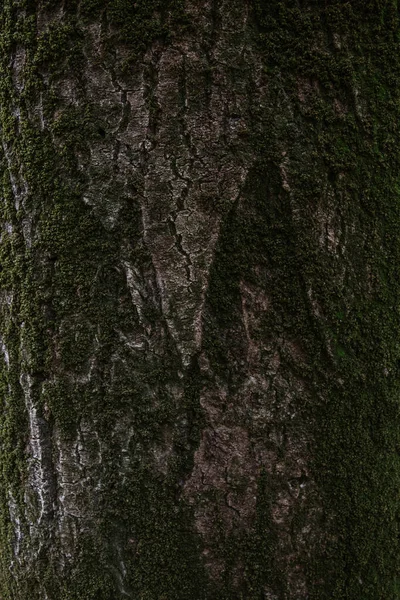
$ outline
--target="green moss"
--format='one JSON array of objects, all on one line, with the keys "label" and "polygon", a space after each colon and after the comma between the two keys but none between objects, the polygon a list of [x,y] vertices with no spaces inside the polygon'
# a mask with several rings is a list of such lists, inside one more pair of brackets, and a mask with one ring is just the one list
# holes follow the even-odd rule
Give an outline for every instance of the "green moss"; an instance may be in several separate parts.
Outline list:
[{"label": "green moss", "polygon": [[[255,130],[244,132],[259,154],[239,204],[232,207],[223,224],[208,293],[205,344],[213,370],[234,392],[243,380],[245,336],[241,319],[240,280],[261,288],[271,300],[271,308],[262,321],[259,336],[265,341],[286,335],[301,340],[307,359],[307,368],[288,363],[288,371],[305,379],[314,404],[301,409],[315,426],[315,469],[327,512],[333,514],[331,544],[309,568],[310,598],[393,600],[398,596],[399,374],[400,155],[398,146],[400,56],[397,6],[395,2],[312,2],[300,9],[296,1],[254,1],[256,39],[269,83],[268,106],[254,109]],[[151,258],[134,244],[141,232],[140,207],[127,200],[123,208],[126,218],[115,233],[102,227],[101,216],[81,201],[86,179],[77,173],[76,152],[87,152],[87,140],[107,136],[106,125],[97,121],[96,106],[88,102],[83,110],[65,106],[53,120],[59,100],[45,93],[43,112],[52,123],[49,132],[40,131],[32,111],[43,89],[42,72],[50,69],[54,80],[66,69],[76,78],[78,92],[84,37],[72,2],[63,22],[36,37],[35,2],[25,2],[25,16],[14,2],[6,0],[0,15],[1,80],[0,87],[2,138],[12,156],[12,165],[1,155],[3,198],[1,220],[12,224],[15,232],[2,236],[0,282],[3,293],[14,292],[12,305],[3,304],[2,333],[9,349],[12,369],[0,368],[1,411],[0,588],[3,598],[39,598],[39,579],[56,598],[61,583],[46,547],[36,576],[13,579],[9,572],[12,542],[7,493],[11,490],[19,506],[23,507],[28,424],[19,377],[21,371],[28,373],[38,382],[34,391],[40,408],[45,402],[64,435],[73,435],[80,417],[95,419],[105,440],[114,425],[129,409],[135,429],[135,478],[123,490],[110,461],[104,472],[108,493],[95,533],[82,543],[79,555],[61,585],[61,599],[115,599],[115,543],[125,540],[123,552],[129,574],[127,583],[134,597],[146,599],[235,598],[258,599],[267,585],[282,599],[287,591],[275,557],[280,545],[270,516],[273,481],[261,474],[254,529],[225,536],[222,526],[218,549],[226,562],[225,577],[217,593],[208,582],[201,563],[199,542],[193,531],[193,514],[178,498],[176,483],[190,473],[203,422],[198,400],[203,381],[195,360],[184,383],[185,399],[179,408],[165,390],[181,383],[177,373],[180,363],[172,340],[165,341],[165,355],[145,359],[127,354],[112,373],[108,358],[122,349],[116,329],[131,332],[138,324],[120,268],[120,239],[130,240],[132,260],[150,270]],[[84,22],[103,18],[103,37],[110,26],[109,48],[118,41],[128,47],[128,65],[138,59],[155,38],[166,43],[187,24],[181,1],[81,1]],[[179,459],[166,479],[149,471],[145,456],[151,445],[185,416],[192,422],[188,440],[182,431],[174,441]],[[316,208],[329,212],[332,202],[338,214],[336,228],[341,230],[337,256],[318,246]],[[19,45],[27,48],[24,89],[18,97],[10,76],[9,58]],[[9,174],[17,178],[20,168],[30,188],[24,205],[16,212]],[[25,209],[34,215],[36,234],[31,249],[25,245],[22,223]],[[242,560],[246,579],[240,592],[231,584],[238,555]],[[291,193],[283,189],[279,167],[285,150]],[[72,375],[83,381],[90,357],[95,359],[91,383],[71,383]],[[150,324],[162,320],[158,308],[149,301],[146,317]],[[316,316],[307,294],[310,286],[322,317]],[[149,402],[149,389],[157,392],[159,404]],[[47,1],[45,10],[52,11],[57,3]],[[307,92],[304,101],[298,91],[302,84]],[[16,105],[20,107],[20,123],[14,115]],[[100,551],[93,556],[93,542]]]},{"label": "green moss", "polygon": [[[99,126],[96,105],[87,101],[80,110],[66,104],[43,86],[43,73],[51,72],[51,84],[68,70],[81,98],[85,97],[80,78],[84,37],[72,2],[68,6],[62,23],[53,23],[40,35],[36,36],[36,3],[25,2],[25,16],[14,2],[4,2],[0,15],[0,91],[2,140],[9,148],[11,158],[1,155],[3,193],[2,222],[13,223],[14,234],[2,236],[0,247],[0,280],[2,293],[14,292],[12,306],[2,305],[2,336],[10,354],[10,371],[1,365],[0,384],[2,404],[0,464],[0,595],[6,599],[37,600],[45,587],[49,597],[72,600],[114,600],[123,595],[119,585],[120,554],[125,560],[129,574],[126,584],[136,597],[179,599],[196,597],[204,579],[191,510],[184,504],[177,506],[177,482],[186,475],[199,434],[198,385],[194,370],[187,380],[184,406],[178,409],[168,393],[168,386],[176,385],[178,357],[171,341],[165,340],[166,353],[151,360],[126,352],[113,371],[110,357],[115,353],[124,353],[118,332],[134,332],[139,325],[121,266],[121,240],[128,240],[135,249],[141,233],[140,208],[128,198],[123,208],[126,219],[118,225],[118,234],[103,227],[100,214],[81,200],[87,178],[77,172],[76,152],[88,153],[88,141],[98,139]],[[119,419],[130,417],[137,431],[136,447],[130,450],[139,458],[133,480],[124,484],[114,469],[111,455],[105,457],[101,475],[106,489],[98,520],[91,531],[81,537],[77,554],[61,579],[49,540],[45,540],[34,570],[27,573],[17,563],[10,573],[14,540],[8,505],[10,491],[14,496],[22,522],[24,552],[30,544],[29,524],[24,521],[28,426],[25,403],[19,380],[20,372],[28,373],[34,380],[34,401],[42,417],[44,411],[50,412],[50,421],[68,439],[74,439],[80,419],[96,420],[98,432],[112,449],[111,431]],[[105,15],[117,39],[131,47],[131,61],[135,60],[155,38],[167,39],[168,25],[180,11],[180,3],[108,2]],[[190,413],[192,425],[189,440],[183,435],[175,441],[182,446],[182,460],[172,468],[169,481],[150,473],[148,463],[149,448],[177,420]],[[9,73],[10,55],[21,46],[27,50],[23,67],[24,87],[18,95]],[[10,171],[17,182],[20,172],[30,191],[17,212],[10,182]],[[87,20],[98,18],[105,4],[81,2],[81,17]],[[33,244],[29,248],[24,237],[24,217],[30,213],[33,221]],[[140,248],[129,257],[144,266],[152,260]],[[43,115],[50,127],[42,132],[37,114],[39,98],[43,103]],[[149,322],[160,318],[159,310],[148,303]],[[160,405],[149,402],[149,389],[158,390]],[[40,7],[50,15],[59,4],[48,2]],[[90,383],[84,381],[92,363]],[[19,119],[13,116],[15,106],[19,106]]]},{"label": "green moss", "polygon": [[[208,305],[210,312],[205,337],[213,368],[237,390],[244,376],[239,285],[242,280],[263,290],[272,303],[264,322],[264,341],[286,335],[302,341],[309,368],[299,373],[313,392],[313,406],[306,409],[315,426],[314,467],[323,496],[326,513],[335,515],[332,525],[332,542],[309,567],[308,580],[311,598],[360,599],[395,598],[398,574],[399,422],[399,245],[399,91],[400,69],[396,6],[392,2],[373,3],[331,2],[323,7],[314,2],[308,10],[300,10],[294,2],[254,2],[258,25],[258,37],[268,76],[269,104],[257,113],[263,128],[258,141],[259,163],[250,175],[239,207],[232,208],[221,234],[209,288]],[[321,247],[315,216],[317,209],[330,216],[333,207],[339,242],[336,252]],[[261,525],[255,525],[256,557],[248,581],[257,598],[263,588],[260,580],[265,544]],[[278,598],[285,597],[278,568],[271,565],[264,582],[269,580]],[[280,168],[283,151],[286,155],[290,194],[283,189]],[[320,317],[307,296],[311,288]],[[242,561],[249,557],[243,549]]]},{"label": "green moss", "polygon": [[134,2],[127,0],[109,0],[105,3],[97,0],[84,0],[81,4],[81,14],[88,19],[98,18],[101,13],[110,25],[112,29],[112,36],[109,42],[110,49],[117,40],[129,46],[133,53],[132,60],[137,59],[144,50],[156,39],[165,41],[177,33],[177,28],[187,25],[184,9],[184,4],[182,0],[138,0]]},{"label": "green moss", "polygon": [[[314,385],[321,390],[322,382],[315,375],[324,373],[330,383],[324,386],[327,402],[316,411],[317,427],[323,426],[323,435],[318,437],[316,451],[316,471],[326,492],[326,505],[336,511],[338,546],[322,567],[322,575],[331,573],[336,585],[314,591],[317,598],[395,598],[394,583],[399,566],[397,533],[399,474],[397,469],[398,419],[398,328],[399,286],[398,282],[399,214],[398,177],[399,149],[387,142],[398,132],[398,88],[394,84],[400,73],[398,46],[391,33],[395,18],[389,2],[365,12],[363,4],[335,2],[325,9],[315,10],[311,16],[303,16],[279,2],[280,18],[271,34],[265,34],[268,44],[280,50],[277,60],[283,79],[295,70],[317,79],[323,105],[313,104],[313,111],[299,127],[307,130],[307,143],[321,150],[317,164],[311,168],[307,160],[292,166],[289,176],[293,193],[304,216],[304,222],[294,228],[292,242],[296,249],[299,271],[313,288],[324,317],[323,329],[335,331],[337,360],[331,364],[324,352],[315,352],[318,347],[300,294],[284,280],[285,294],[296,298],[298,304],[290,327],[296,331],[302,322],[301,333],[314,357]],[[304,183],[304,174],[317,181],[329,177],[337,199],[342,231],[355,222],[358,232],[343,241],[347,276],[343,285],[340,273],[340,264],[321,251],[316,254],[310,246],[306,224],[312,217],[312,196]],[[310,18],[325,40],[334,34],[342,36],[342,48],[334,52],[322,44],[311,49],[306,34]],[[273,40],[292,36],[293,19],[299,20],[295,65],[291,46],[287,50]],[[330,106],[332,94],[343,100],[348,114],[335,118]],[[339,57],[355,49],[358,55],[350,70]],[[361,117],[351,88],[359,84],[364,113]],[[259,6],[261,23],[270,17]],[[282,146],[290,140],[288,131],[279,141]],[[314,584],[320,575],[313,573],[310,584]],[[303,110],[298,101],[293,104],[297,110]]]}]

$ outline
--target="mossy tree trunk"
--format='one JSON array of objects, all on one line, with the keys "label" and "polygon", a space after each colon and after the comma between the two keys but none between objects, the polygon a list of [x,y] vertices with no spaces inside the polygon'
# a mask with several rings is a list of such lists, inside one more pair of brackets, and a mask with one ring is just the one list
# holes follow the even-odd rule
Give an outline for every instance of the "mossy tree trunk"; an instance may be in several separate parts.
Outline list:
[{"label": "mossy tree trunk", "polygon": [[400,597],[398,530],[400,450],[400,23],[396,0],[2,0],[0,12],[1,264],[0,579],[2,600],[241,600],[393,600]]}]

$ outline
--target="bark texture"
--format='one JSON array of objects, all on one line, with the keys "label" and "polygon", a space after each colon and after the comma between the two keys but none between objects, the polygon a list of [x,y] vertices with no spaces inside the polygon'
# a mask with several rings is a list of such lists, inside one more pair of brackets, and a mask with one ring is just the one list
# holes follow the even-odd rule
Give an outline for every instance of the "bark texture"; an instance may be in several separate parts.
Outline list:
[{"label": "bark texture", "polygon": [[2,0],[0,14],[0,158],[2,194],[0,213],[1,410],[0,431],[0,593],[2,600],[304,600],[395,600],[400,594],[398,532],[399,495],[400,243],[400,27],[397,0],[41,0]]}]

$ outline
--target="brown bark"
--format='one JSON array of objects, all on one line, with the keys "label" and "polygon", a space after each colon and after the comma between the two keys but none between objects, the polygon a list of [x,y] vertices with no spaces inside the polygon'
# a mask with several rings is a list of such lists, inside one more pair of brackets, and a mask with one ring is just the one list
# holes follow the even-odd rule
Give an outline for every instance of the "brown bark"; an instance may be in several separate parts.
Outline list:
[{"label": "brown bark", "polygon": [[3,2],[1,16],[3,209],[1,242],[2,388],[1,594],[9,599],[238,599],[299,600],[304,598],[389,599],[397,597],[398,395],[398,142],[398,23],[395,2],[362,3],[222,0],[80,2]]}]

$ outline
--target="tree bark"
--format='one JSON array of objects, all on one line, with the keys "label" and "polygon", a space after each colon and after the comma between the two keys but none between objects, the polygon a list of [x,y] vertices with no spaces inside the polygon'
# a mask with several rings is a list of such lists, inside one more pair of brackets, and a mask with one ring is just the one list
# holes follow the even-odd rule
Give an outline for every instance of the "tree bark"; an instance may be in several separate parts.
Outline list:
[{"label": "tree bark", "polygon": [[303,600],[394,600],[400,594],[398,532],[399,495],[400,239],[400,30],[397,0],[40,0],[2,0],[0,15],[0,122],[2,185],[0,255],[1,366],[0,473],[0,593],[2,600]]}]

